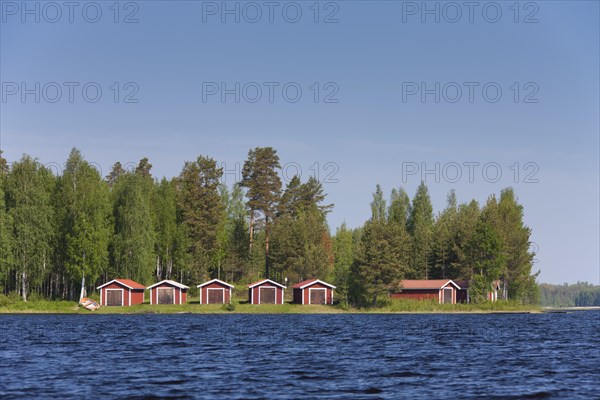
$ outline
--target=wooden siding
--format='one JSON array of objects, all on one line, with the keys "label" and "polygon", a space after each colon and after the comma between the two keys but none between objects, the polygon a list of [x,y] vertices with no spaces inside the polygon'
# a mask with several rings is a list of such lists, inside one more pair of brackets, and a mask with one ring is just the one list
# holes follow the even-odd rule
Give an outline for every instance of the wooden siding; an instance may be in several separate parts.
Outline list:
[{"label": "wooden siding", "polygon": [[276,300],[276,304],[283,304],[283,289],[268,282],[264,282],[264,283],[249,289],[249,301],[253,304],[259,304],[259,293],[261,287],[270,287],[275,288]]},{"label": "wooden siding", "polygon": [[[107,289],[119,289],[123,290],[123,306],[127,306],[139,304],[142,304],[144,300],[144,289],[136,289],[132,290],[121,284],[117,282],[114,282],[110,284],[101,288],[102,293],[101,294],[102,298],[101,305],[106,306],[107,304]],[[131,292],[131,305],[130,302],[130,290]]]},{"label": "wooden siding", "polygon": [[230,303],[231,299],[230,298],[230,287],[229,287],[218,282],[214,282],[205,286],[201,287],[200,294],[200,304],[208,304],[208,289],[224,289],[224,304]]},{"label": "wooden siding", "polygon": [[327,286],[320,283],[321,282],[317,282],[313,284],[302,289],[298,288],[294,288],[293,297],[294,303],[299,304],[303,304],[307,305],[310,304],[310,289],[326,289],[326,299],[325,304],[333,304],[333,289]]}]

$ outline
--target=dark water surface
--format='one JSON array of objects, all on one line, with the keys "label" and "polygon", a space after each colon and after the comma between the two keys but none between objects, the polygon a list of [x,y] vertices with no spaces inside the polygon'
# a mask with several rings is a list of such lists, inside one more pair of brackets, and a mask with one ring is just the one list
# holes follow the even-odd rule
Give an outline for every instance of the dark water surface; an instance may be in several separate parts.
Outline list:
[{"label": "dark water surface", "polygon": [[109,398],[118,397],[151,398],[414,398],[597,398],[600,394],[600,311],[587,311],[564,314],[487,315],[117,315],[0,315],[0,398]]}]

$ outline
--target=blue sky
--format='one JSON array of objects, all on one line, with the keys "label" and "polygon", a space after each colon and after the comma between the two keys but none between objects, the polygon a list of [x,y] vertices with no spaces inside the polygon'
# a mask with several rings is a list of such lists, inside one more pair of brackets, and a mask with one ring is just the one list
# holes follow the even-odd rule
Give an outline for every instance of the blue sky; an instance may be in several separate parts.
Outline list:
[{"label": "blue sky", "polygon": [[[273,2],[273,23],[263,2],[226,2],[228,9],[239,7],[239,15],[225,13],[223,2],[179,1],[120,2],[117,16],[112,2],[75,2],[70,23],[69,9],[59,3],[27,2],[28,15],[21,2],[0,1],[0,79],[2,83],[0,145],[10,162],[27,152],[45,163],[63,164],[73,145],[106,173],[113,162],[132,163],[149,156],[155,176],[176,176],[185,161],[206,153],[234,172],[252,146],[275,146],[290,178],[298,170],[304,179],[317,172],[336,207],[328,219],[332,229],[344,222],[355,228],[369,217],[369,203],[377,182],[387,191],[403,185],[412,197],[422,177],[429,187],[436,212],[444,208],[447,191],[455,189],[460,201],[484,201],[491,194],[512,185],[525,209],[525,221],[531,228],[541,282],[561,283],[582,280],[599,283],[599,69],[599,3],[595,1],[544,1],[519,3],[518,14],[513,2],[475,2],[471,17],[462,2],[320,1],[316,24],[314,2]],[[238,82],[239,103],[231,92],[221,99],[221,83],[234,92]],[[92,102],[97,87],[103,91],[97,102]],[[234,173],[226,176],[229,185],[235,180]],[[435,170],[439,173],[419,174],[424,169]],[[69,101],[69,84],[73,89],[73,102]],[[475,174],[469,180],[469,164]],[[457,165],[463,174],[457,179]]]}]

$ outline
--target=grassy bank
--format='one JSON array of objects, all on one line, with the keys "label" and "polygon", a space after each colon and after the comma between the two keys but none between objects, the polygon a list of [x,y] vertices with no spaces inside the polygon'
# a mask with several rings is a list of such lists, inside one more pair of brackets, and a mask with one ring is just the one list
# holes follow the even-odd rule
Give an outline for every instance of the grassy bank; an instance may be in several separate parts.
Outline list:
[{"label": "grassy bank", "polygon": [[146,303],[129,307],[103,307],[93,312],[84,309],[74,302],[64,301],[53,301],[38,299],[25,302],[13,297],[0,296],[0,314],[30,313],[103,314],[170,314],[183,313],[206,314],[306,314],[357,313],[483,313],[506,312],[537,312],[541,310],[539,306],[524,305],[508,302],[504,302],[477,304],[437,304],[433,302],[409,301],[394,300],[383,306],[375,308],[360,309],[338,305],[329,306],[315,305],[300,305],[287,302],[282,305],[252,305],[243,300],[234,299],[232,306],[212,305],[200,305],[198,301],[193,301],[183,305],[151,305]]}]

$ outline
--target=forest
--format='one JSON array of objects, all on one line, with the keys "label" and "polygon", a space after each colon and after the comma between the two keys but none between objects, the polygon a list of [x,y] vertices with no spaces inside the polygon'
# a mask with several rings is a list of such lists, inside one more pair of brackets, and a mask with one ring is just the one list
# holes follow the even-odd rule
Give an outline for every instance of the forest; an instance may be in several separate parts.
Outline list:
[{"label": "forest", "polygon": [[574,284],[555,285],[544,283],[540,284],[540,291],[541,305],[547,307],[579,307],[600,306],[600,286],[591,284],[586,282],[578,282]]},{"label": "forest", "polygon": [[17,294],[25,301],[32,296],[50,299],[76,299],[84,276],[88,293],[93,293],[96,286],[114,278],[129,278],[146,285],[169,278],[192,286],[216,277],[240,285],[266,277],[289,285],[314,276],[337,285],[338,301],[359,307],[373,306],[386,301],[391,291],[398,290],[402,279],[425,279],[446,278],[469,282],[473,301],[484,302],[492,281],[500,279],[506,299],[526,304],[539,303],[539,290],[532,267],[534,254],[530,249],[531,230],[523,222],[523,210],[512,188],[503,189],[499,196],[492,194],[482,206],[475,200],[460,205],[453,190],[448,194],[446,208],[434,215],[427,185],[421,183],[412,199],[402,187],[394,188],[388,198],[377,184],[371,204],[371,216],[362,226],[352,229],[343,224],[331,232],[326,215],[333,209],[321,183],[312,176],[303,182],[296,176],[284,186],[280,176],[281,164],[276,150],[270,147],[258,147],[250,150],[243,165],[241,181],[228,188],[222,182],[223,171],[215,160],[206,155],[184,163],[179,175],[170,179],[153,177],[151,161],[144,157],[135,168],[127,169],[117,161],[105,177],[74,148],[66,161],[63,171],[58,176],[36,159],[26,155],[11,164],[0,155],[0,293]]}]

